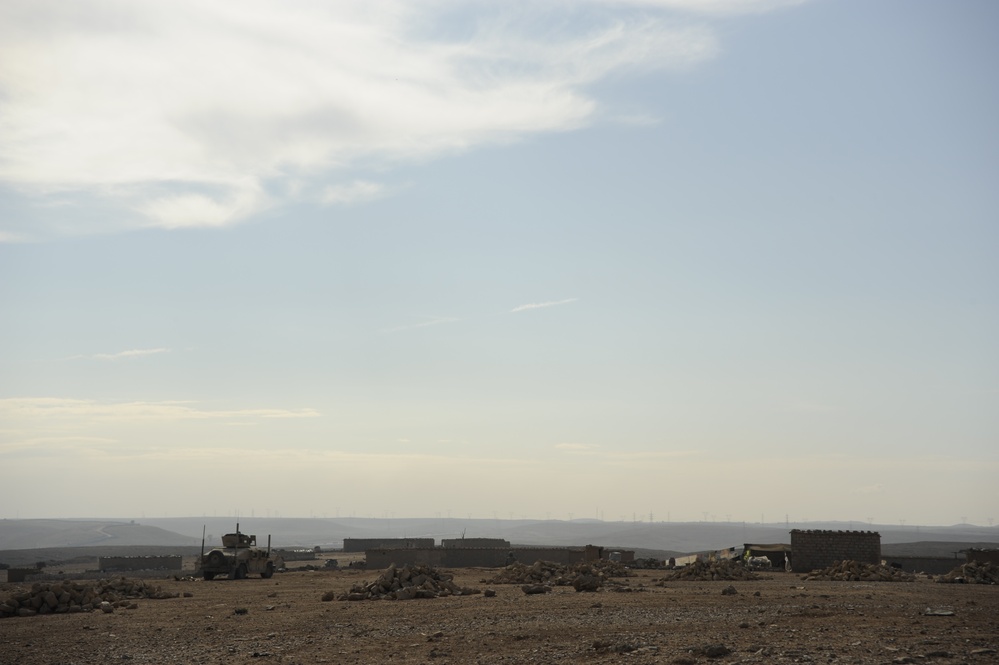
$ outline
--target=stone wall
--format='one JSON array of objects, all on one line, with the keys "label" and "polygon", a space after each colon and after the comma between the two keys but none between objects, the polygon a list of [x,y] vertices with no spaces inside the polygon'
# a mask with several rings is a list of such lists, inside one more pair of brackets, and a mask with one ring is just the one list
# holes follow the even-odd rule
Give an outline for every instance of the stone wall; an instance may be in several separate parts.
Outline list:
[{"label": "stone wall", "polygon": [[918,557],[901,556],[897,557],[885,557],[885,561],[890,565],[895,566],[900,566],[903,571],[910,573],[924,573],[934,575],[938,575],[945,574],[962,564],[962,560],[952,557]]},{"label": "stone wall", "polygon": [[343,552],[364,552],[370,549],[394,549],[417,548],[434,548],[435,542],[433,538],[345,538],[343,542]]},{"label": "stone wall", "polygon": [[991,563],[999,566],[999,549],[983,549],[973,548],[966,551],[966,563]]},{"label": "stone wall", "polygon": [[539,560],[563,564],[573,564],[588,560],[587,555],[593,556],[594,551],[584,548],[529,548],[525,547],[503,548],[452,548],[369,549],[365,551],[366,567],[370,569],[386,568],[393,563],[397,566],[423,564],[451,568],[474,567],[503,567],[511,563],[511,554],[513,561],[530,565]]},{"label": "stone wall", "polygon": [[103,572],[110,571],[161,570],[182,570],[182,556],[169,556],[145,556],[123,557],[98,557],[98,569]]},{"label": "stone wall", "polygon": [[36,567],[32,567],[30,568],[11,568],[6,571],[7,575],[6,580],[9,583],[18,583],[26,581],[27,578],[32,575],[37,575],[44,572]]},{"label": "stone wall", "polygon": [[460,538],[456,539],[442,539],[441,546],[445,548],[504,548],[508,549],[512,546],[510,542],[504,539],[496,538]]},{"label": "stone wall", "polygon": [[[374,548],[365,550],[365,566],[369,569],[382,569],[394,564],[398,567],[405,565],[413,565],[420,564],[438,566],[442,565],[444,549],[423,547],[419,548],[410,547],[408,548]],[[346,540],[344,551],[355,551],[346,549]]]},{"label": "stone wall", "polygon": [[791,565],[794,572],[805,572],[828,567],[839,561],[849,560],[878,565],[881,560],[881,547],[879,532],[863,531],[799,530],[791,530]]}]

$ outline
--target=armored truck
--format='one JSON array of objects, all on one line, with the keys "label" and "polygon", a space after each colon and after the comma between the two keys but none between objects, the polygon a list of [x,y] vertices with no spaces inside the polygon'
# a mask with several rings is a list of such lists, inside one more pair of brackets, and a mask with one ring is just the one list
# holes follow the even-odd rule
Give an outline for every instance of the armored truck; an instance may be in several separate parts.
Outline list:
[{"label": "armored truck", "polygon": [[199,562],[204,580],[212,580],[219,575],[226,575],[231,579],[243,579],[252,574],[258,574],[263,578],[270,578],[276,569],[282,565],[280,557],[272,554],[269,535],[266,548],[256,547],[256,536],[240,533],[238,523],[236,533],[225,534],[222,538],[222,547],[213,549],[205,555],[203,551]]}]

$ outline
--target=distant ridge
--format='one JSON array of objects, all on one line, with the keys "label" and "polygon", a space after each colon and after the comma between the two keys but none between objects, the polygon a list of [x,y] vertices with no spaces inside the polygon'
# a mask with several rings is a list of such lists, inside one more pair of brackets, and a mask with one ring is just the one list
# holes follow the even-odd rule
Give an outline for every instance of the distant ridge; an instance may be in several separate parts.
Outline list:
[{"label": "distant ridge", "polygon": [[[241,531],[264,537],[272,534],[274,546],[340,548],[345,538],[388,537],[431,537],[438,541],[444,538],[498,537],[520,545],[547,546],[579,546],[589,544],[607,547],[688,553],[740,547],[745,543],[790,543],[790,529],[873,530],[881,532],[883,546],[898,543],[984,543],[999,548],[999,528],[968,525],[929,527],[869,524],[865,521],[763,524],[711,522],[605,522],[591,519],[567,521],[436,518],[289,518],[239,517]],[[80,519],[0,519],[0,550],[110,546],[200,546],[203,529],[209,545],[217,544],[222,534],[235,531],[237,517],[185,517],[124,520]]]},{"label": "distant ridge", "polygon": [[84,520],[6,520],[0,520],[0,550],[111,546],[183,546],[200,545],[200,539],[171,532],[155,526],[128,521]]}]

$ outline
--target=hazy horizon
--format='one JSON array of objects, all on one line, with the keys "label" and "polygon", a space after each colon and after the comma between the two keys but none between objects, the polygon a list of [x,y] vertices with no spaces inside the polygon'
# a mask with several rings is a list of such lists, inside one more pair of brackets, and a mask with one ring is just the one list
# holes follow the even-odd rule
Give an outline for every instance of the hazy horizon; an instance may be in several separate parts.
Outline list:
[{"label": "hazy horizon", "polygon": [[449,515],[445,514],[404,516],[394,513],[387,515],[318,513],[307,515],[241,514],[144,514],[136,515],[22,516],[0,516],[0,520],[23,521],[104,521],[125,523],[130,522],[180,520],[230,520],[235,523],[256,522],[267,520],[326,521],[351,520],[390,523],[394,521],[457,523],[486,523],[493,522],[505,524],[522,523],[553,523],[577,524],[664,525],[748,526],[774,528],[782,527],[797,528],[810,525],[842,525],[845,530],[905,530],[916,531],[923,528],[954,528],[995,529],[999,536],[999,528],[993,523],[961,522],[942,524],[897,521],[893,523],[881,523],[868,519],[791,520],[790,516],[784,519],[761,521],[726,519],[716,516],[706,519],[679,520],[655,517],[651,521],[648,515],[620,516],[616,519],[580,516],[561,518],[549,515],[538,517],[523,515]]},{"label": "hazy horizon", "polygon": [[545,517],[816,522],[851,516],[871,524],[990,524],[999,506],[999,100],[999,4],[982,0],[625,0],[466,2],[387,0],[359,3],[82,0],[70,3],[7,0],[0,4],[0,456],[6,482],[0,517],[199,514]]}]

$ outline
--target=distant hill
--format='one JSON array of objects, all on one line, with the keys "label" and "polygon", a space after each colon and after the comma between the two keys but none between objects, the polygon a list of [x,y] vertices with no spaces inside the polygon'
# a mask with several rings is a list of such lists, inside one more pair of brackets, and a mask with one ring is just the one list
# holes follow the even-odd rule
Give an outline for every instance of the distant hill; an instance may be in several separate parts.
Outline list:
[{"label": "distant hill", "polygon": [[106,546],[184,546],[199,545],[201,540],[168,531],[156,526],[140,524],[130,521],[86,520],[38,520],[32,519],[16,520],[0,519],[0,550]]},{"label": "distant hill", "polygon": [[[381,519],[371,518],[276,518],[244,517],[239,519],[241,532],[255,534],[262,545],[271,534],[274,547],[294,548],[319,546],[325,549],[339,549],[345,538],[403,537],[431,537],[439,542],[442,538],[481,537],[503,538],[517,545],[550,546],[579,546],[590,544],[612,548],[677,553],[703,552],[741,546],[745,543],[790,543],[790,529],[873,530],[881,532],[883,548],[902,543],[928,543],[924,548],[942,551],[951,546],[946,543],[974,543],[999,548],[999,528],[964,525],[934,527],[870,525],[865,522],[833,522],[798,524],[766,524],[703,522],[671,523],[630,522],[434,518]],[[236,530],[236,519],[229,517],[190,517],[182,518],[146,518],[139,520],[55,519],[0,520],[0,550],[19,550],[68,547],[125,546],[164,547],[200,546],[203,532],[208,546],[218,545],[221,535]]]}]

